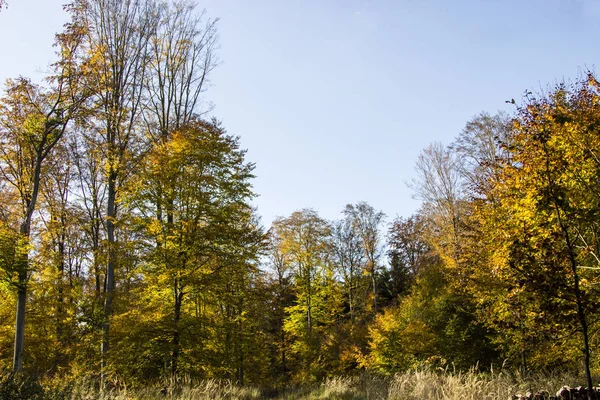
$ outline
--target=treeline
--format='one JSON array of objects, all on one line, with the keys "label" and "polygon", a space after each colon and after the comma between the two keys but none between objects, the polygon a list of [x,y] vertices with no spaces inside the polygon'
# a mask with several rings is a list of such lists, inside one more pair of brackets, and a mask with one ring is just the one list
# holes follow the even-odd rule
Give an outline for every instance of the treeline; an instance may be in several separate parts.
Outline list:
[{"label": "treeline", "polygon": [[0,368],[67,380],[86,376],[105,386],[119,382],[137,386],[160,377],[219,378],[269,387],[312,381],[363,370],[389,374],[425,365],[463,369],[501,367],[527,370],[549,368],[584,371],[591,387],[591,372],[599,367],[596,358],[600,236],[600,85],[592,74],[569,85],[563,83],[537,98],[528,93],[512,115],[483,113],[471,119],[451,145],[432,144],[419,155],[412,189],[423,205],[416,215],[387,222],[384,213],[363,202],[344,207],[340,220],[327,221],[307,208],[277,219],[265,230],[251,205],[253,169],[236,137],[227,134],[219,122],[202,119],[207,110],[202,97],[216,62],[217,23],[188,2],[76,0],[65,8],[72,18],[56,39],[58,57],[43,87],[21,77],[7,82],[0,104]]}]

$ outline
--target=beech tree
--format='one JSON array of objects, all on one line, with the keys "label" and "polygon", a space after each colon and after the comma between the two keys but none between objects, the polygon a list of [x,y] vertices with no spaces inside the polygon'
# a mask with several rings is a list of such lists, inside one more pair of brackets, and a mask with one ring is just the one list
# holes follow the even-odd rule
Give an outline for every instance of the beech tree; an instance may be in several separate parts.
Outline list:
[{"label": "beech tree", "polygon": [[351,322],[354,322],[357,312],[365,307],[361,302],[361,297],[364,286],[363,274],[365,261],[365,252],[363,251],[362,242],[358,230],[351,217],[347,215],[344,219],[334,222],[332,232],[332,261],[335,265],[344,287],[345,296],[348,307],[348,312]]},{"label": "beech tree", "polygon": [[288,333],[291,353],[296,357],[297,366],[295,370],[298,380],[313,379],[324,370],[317,364],[325,337],[323,330],[331,326],[331,317],[341,310],[333,305],[338,299],[330,261],[330,240],[331,228],[328,222],[319,217],[317,213],[310,209],[293,212],[289,218],[277,218],[273,224],[273,230],[280,239],[277,250],[292,271],[293,287],[295,298],[294,304],[286,310],[287,314],[283,329]]},{"label": "beech tree", "polygon": [[423,217],[417,214],[405,219],[400,217],[394,220],[389,230],[388,237],[388,253],[390,268],[391,283],[390,294],[392,298],[396,297],[407,292],[413,284],[415,279],[431,260],[431,249],[425,238],[425,221]]},{"label": "beech tree", "polygon": [[505,323],[525,335],[536,331],[556,343],[562,337],[573,337],[569,333],[578,332],[587,385],[592,386],[590,367],[591,357],[590,324],[600,305],[597,301],[598,263],[597,253],[598,239],[597,209],[600,198],[596,186],[599,164],[596,155],[598,140],[595,128],[600,114],[598,104],[600,86],[591,74],[588,79],[578,81],[571,86],[560,84],[547,95],[536,98],[531,95],[525,99],[525,105],[520,108],[509,135],[510,155],[502,165],[500,180],[489,193],[490,200],[481,206],[485,230],[495,242],[490,244],[491,273],[502,278],[503,284],[499,286],[508,300],[491,302],[500,310],[505,310],[496,321]]},{"label": "beech tree", "polygon": [[[20,245],[27,249],[31,233],[33,216],[36,209],[41,188],[43,169],[54,148],[62,139],[69,123],[74,118],[86,96],[80,85],[81,72],[74,63],[80,42],[78,32],[68,27],[66,33],[57,36],[57,44],[60,49],[60,59],[55,65],[55,74],[49,78],[50,88],[46,89],[31,83],[26,77],[8,81],[5,95],[0,101],[0,169],[1,179],[15,190],[20,203],[19,220]],[[17,273],[18,277],[17,288],[18,295],[15,330],[15,340],[13,370],[20,371],[23,365],[25,310],[27,295],[27,282],[31,274],[28,251],[24,250],[19,252],[21,256]]]},{"label": "beech tree", "polygon": [[195,2],[188,0],[180,0],[173,2],[160,2],[157,7],[157,16],[156,27],[152,32],[148,45],[149,61],[146,87],[148,91],[147,117],[150,128],[158,138],[166,136],[205,112],[202,108],[202,94],[207,88],[211,72],[217,65],[216,47],[218,38],[217,33],[217,19],[208,19],[205,11],[198,12]]},{"label": "beech tree", "polygon": [[[144,160],[142,174],[130,182],[130,188],[143,220],[146,237],[153,238],[155,243],[160,244],[148,253],[147,279],[162,287],[149,287],[157,293],[169,293],[170,300],[162,299],[162,304],[169,304],[171,309],[165,314],[170,318],[171,344],[170,355],[171,375],[176,376],[178,369],[178,362],[181,351],[181,336],[184,330],[185,304],[191,291],[198,290],[222,273],[242,285],[235,287],[235,293],[246,288],[243,277],[248,275],[242,269],[249,268],[258,255],[263,241],[260,229],[252,218],[252,210],[248,203],[253,196],[250,185],[253,165],[244,161],[244,151],[240,150],[236,138],[227,135],[217,122],[191,121],[171,134],[167,140],[157,143]],[[158,218],[157,208],[162,208],[169,217],[165,220]],[[157,191],[164,194],[162,203],[155,203]]]},{"label": "beech tree", "polygon": [[376,210],[366,202],[360,202],[355,205],[348,204],[343,212],[351,221],[352,226],[360,240],[361,247],[365,258],[364,271],[371,277],[371,300],[374,312],[377,312],[377,274],[380,267],[379,261],[382,253],[383,237],[382,233],[380,229],[385,217],[384,213]]},{"label": "beech tree", "polygon": [[106,368],[106,359],[109,348],[110,331],[110,318],[112,314],[115,285],[115,269],[117,261],[117,243],[115,233],[115,225],[118,221],[119,195],[120,188],[128,175],[128,170],[135,161],[136,154],[142,149],[145,140],[141,134],[140,128],[144,97],[144,83],[147,72],[148,58],[148,42],[156,25],[154,7],[153,3],[136,0],[117,2],[102,0],[83,1],[77,0],[69,6],[73,22],[81,24],[84,35],[84,44],[92,58],[86,76],[86,82],[92,93],[93,106],[86,122],[90,132],[96,138],[93,142],[99,146],[104,162],[106,181],[106,208],[104,216],[106,222],[107,256],[105,277],[104,320],[102,327],[102,367]]}]

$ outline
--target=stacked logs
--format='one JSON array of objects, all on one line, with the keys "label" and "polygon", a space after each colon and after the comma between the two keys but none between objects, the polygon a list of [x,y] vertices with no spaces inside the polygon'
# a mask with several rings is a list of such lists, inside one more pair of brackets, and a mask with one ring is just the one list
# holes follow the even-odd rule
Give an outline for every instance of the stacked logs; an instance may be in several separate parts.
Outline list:
[{"label": "stacked logs", "polygon": [[591,395],[590,399],[600,399],[600,387],[594,387],[590,393],[589,389],[580,386],[573,388],[568,386],[564,386],[558,390],[555,396],[550,395],[547,391],[542,391],[534,393],[528,392],[525,394],[518,394],[513,396],[508,400],[588,400],[588,395]]}]

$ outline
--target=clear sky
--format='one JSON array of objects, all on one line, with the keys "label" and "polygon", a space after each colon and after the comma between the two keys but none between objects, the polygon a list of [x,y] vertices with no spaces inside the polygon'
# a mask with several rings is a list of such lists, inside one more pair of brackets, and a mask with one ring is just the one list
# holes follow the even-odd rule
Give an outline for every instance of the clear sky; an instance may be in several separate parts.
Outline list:
[{"label": "clear sky", "polygon": [[[221,64],[214,73],[206,98],[215,104],[213,115],[222,120],[230,133],[240,135],[242,146],[248,149],[248,159],[257,163],[255,189],[261,196],[255,201],[266,225],[275,217],[309,206],[328,219],[338,218],[345,204],[364,200],[387,214],[389,218],[413,214],[419,205],[405,184],[414,176],[414,163],[421,149],[433,141],[451,142],[470,118],[481,111],[510,110],[504,100],[520,99],[526,89],[538,90],[555,81],[577,77],[585,68],[593,68],[600,58],[600,0],[204,0],[199,3],[213,17],[219,17]],[[20,75],[37,77],[53,58],[52,38],[67,18],[60,5],[66,0],[8,0],[10,8],[0,11],[0,80]]]}]

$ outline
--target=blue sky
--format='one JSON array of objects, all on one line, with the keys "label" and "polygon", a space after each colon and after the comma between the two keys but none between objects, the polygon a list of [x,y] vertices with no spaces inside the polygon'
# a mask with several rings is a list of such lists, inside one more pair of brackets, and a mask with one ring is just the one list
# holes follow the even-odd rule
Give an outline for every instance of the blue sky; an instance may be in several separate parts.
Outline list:
[{"label": "blue sky", "polygon": [[[216,104],[213,115],[222,120],[230,133],[240,135],[242,146],[248,149],[248,159],[257,163],[255,189],[261,195],[255,201],[266,225],[277,215],[288,215],[299,208],[312,207],[327,219],[338,218],[345,204],[364,200],[387,214],[389,218],[411,215],[419,205],[405,184],[414,176],[414,163],[420,151],[432,141],[451,142],[470,118],[481,111],[511,110],[504,101],[515,97],[518,102],[525,90],[538,90],[557,81],[576,77],[587,68],[594,68],[600,57],[600,0],[396,0],[206,0],[200,3],[211,17],[219,17],[220,51],[221,65],[215,70],[206,99]],[[37,77],[53,58],[53,33],[60,30],[67,17],[60,6],[65,0],[9,0],[9,8],[0,12],[0,80],[20,75]]]}]

